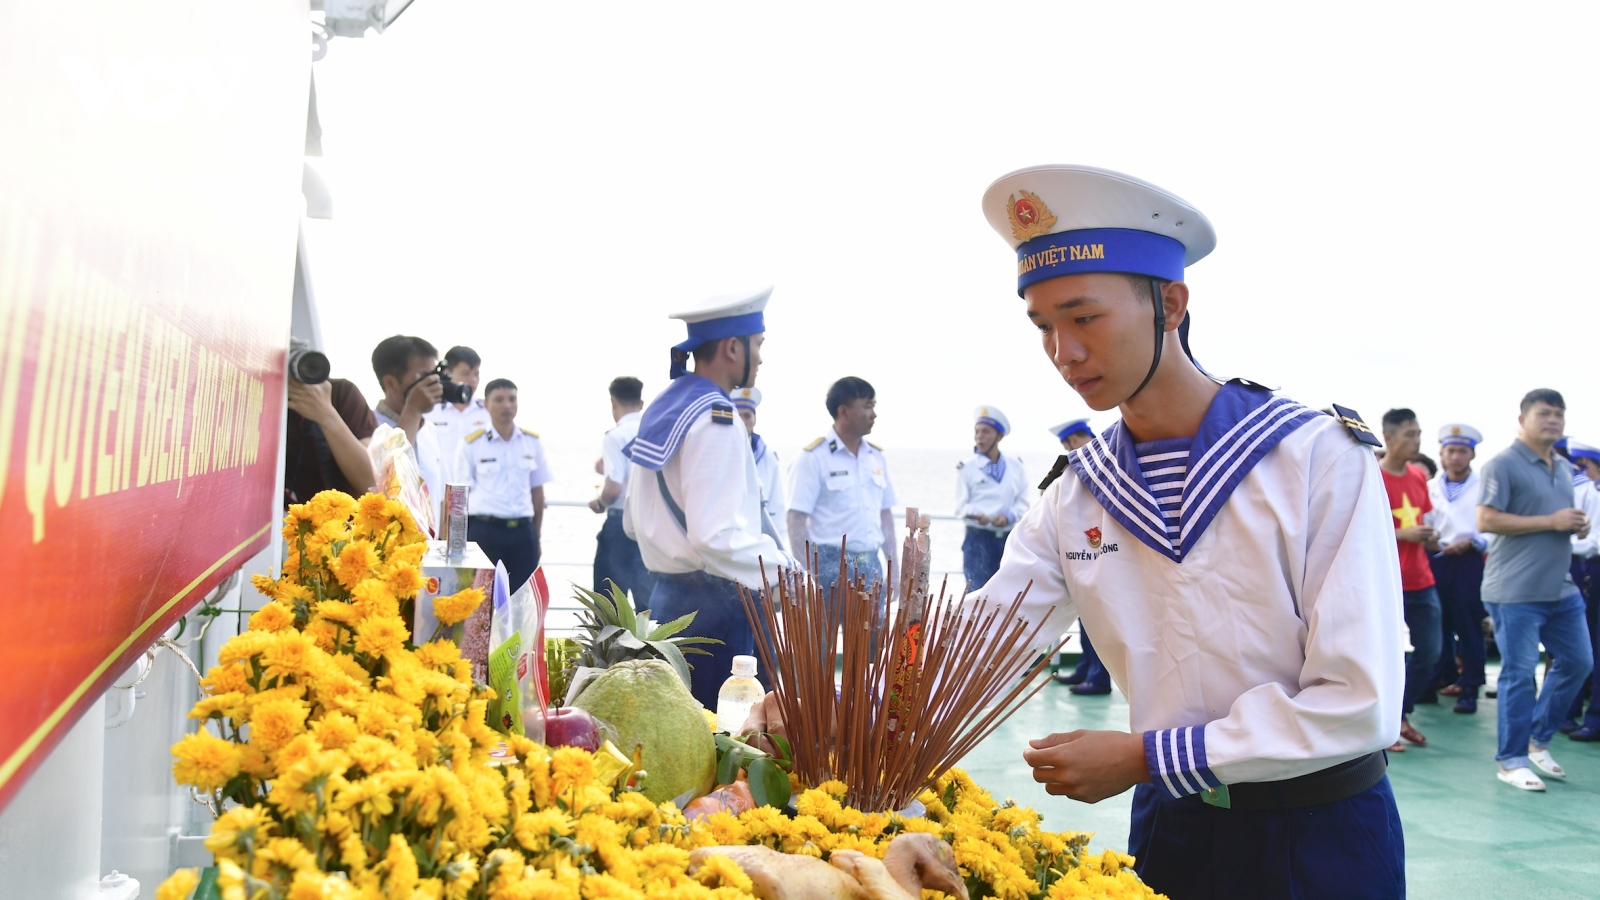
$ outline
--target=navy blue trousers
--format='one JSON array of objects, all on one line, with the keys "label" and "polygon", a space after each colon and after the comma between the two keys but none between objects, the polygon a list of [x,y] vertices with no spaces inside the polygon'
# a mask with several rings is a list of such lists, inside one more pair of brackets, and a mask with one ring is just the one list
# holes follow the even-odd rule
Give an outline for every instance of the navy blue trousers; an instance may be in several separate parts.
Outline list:
[{"label": "navy blue trousers", "polygon": [[1080,619],[1081,655],[1073,675],[1082,675],[1081,684],[1101,688],[1110,687],[1109,675],[1093,647],[1088,634]]},{"label": "navy blue trousers", "polygon": [[1478,687],[1485,684],[1485,642],[1481,624],[1487,614],[1481,602],[1481,584],[1485,566],[1484,556],[1474,551],[1461,555],[1432,557],[1430,561],[1441,606],[1441,649],[1433,683],[1442,686],[1456,684],[1467,690],[1470,696],[1476,696]]},{"label": "navy blue trousers", "polygon": [[1005,546],[1007,535],[969,526],[966,530],[962,546],[963,558],[963,569],[968,591],[974,591],[983,586],[997,571]]},{"label": "navy blue trousers", "polygon": [[625,533],[620,512],[608,511],[597,539],[593,568],[593,591],[604,592],[609,590],[608,582],[631,594],[633,606],[636,612],[648,608],[656,577],[645,567],[638,544]]},{"label": "navy blue trousers", "polygon": [[[1585,598],[1587,620],[1594,652],[1594,671],[1600,671],[1600,556],[1582,561],[1573,560],[1571,573]],[[1600,699],[1595,690],[1595,679],[1592,671],[1569,709],[1568,718],[1586,728],[1600,729]],[[1587,702],[1587,714],[1583,711]]]},{"label": "navy blue trousers", "polygon": [[491,562],[503,562],[509,577],[510,590],[514,592],[527,582],[538,565],[540,554],[539,537],[530,518],[506,520],[481,516],[469,516],[468,539],[477,543]]},{"label": "navy blue trousers", "polygon": [[1130,823],[1129,853],[1136,857],[1135,870],[1149,887],[1175,900],[1251,900],[1389,899],[1406,897],[1403,831],[1388,778],[1380,783],[1358,795],[1334,803],[1283,810],[1224,810],[1203,803],[1197,794],[1177,801],[1149,784],[1136,786]]},{"label": "navy blue trousers", "polygon": [[[685,656],[691,668],[691,693],[707,710],[715,710],[719,691],[724,681],[731,676],[734,655],[757,655],[754,634],[739,596],[737,583],[702,572],[685,574],[653,573],[656,580],[649,602],[653,620],[666,622],[691,613],[696,613],[695,620],[679,635],[711,637],[724,642],[716,645],[696,645],[710,655],[689,654]],[[765,670],[758,667],[758,678],[766,688],[769,684]]]}]

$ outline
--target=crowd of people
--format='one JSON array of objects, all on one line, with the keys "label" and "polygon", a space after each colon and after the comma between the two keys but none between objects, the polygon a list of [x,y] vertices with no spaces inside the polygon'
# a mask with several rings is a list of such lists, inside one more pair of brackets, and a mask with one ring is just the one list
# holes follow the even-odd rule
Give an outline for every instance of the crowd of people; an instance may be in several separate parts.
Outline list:
[{"label": "crowd of people", "polygon": [[[983,196],[984,216],[1017,255],[1017,295],[1052,364],[1092,411],[1119,410],[1121,419],[1097,435],[1082,418],[1052,429],[1067,452],[1037,486],[1000,447],[1011,425],[996,406],[975,409],[973,454],[955,467],[968,606],[976,612],[1024,597],[1022,615],[1083,625],[1080,671],[1060,676],[1079,694],[1125,693],[1132,730],[1059,732],[1030,742],[1022,757],[1049,792],[1088,802],[1134,790],[1128,845],[1144,882],[1171,896],[1348,896],[1405,896],[1403,831],[1386,771],[1388,756],[1428,742],[1411,720],[1415,705],[1453,696],[1456,713],[1474,714],[1485,683],[1486,636],[1499,651],[1497,777],[1533,792],[1565,774],[1549,750],[1558,731],[1579,742],[1600,739],[1593,680],[1600,539],[1589,534],[1600,504],[1600,451],[1564,437],[1565,401],[1555,390],[1533,390],[1522,401],[1517,439],[1474,471],[1482,434],[1464,423],[1443,426],[1436,474],[1425,472],[1418,415],[1404,408],[1383,415],[1380,436],[1348,408],[1311,409],[1247,380],[1213,378],[1190,355],[1184,269],[1211,253],[1217,238],[1204,214],[1175,195],[1133,177],[1085,166],[1040,166],[1003,175]],[[860,377],[839,378],[824,398],[831,426],[781,467],[756,430],[767,290],[713,298],[700,309],[678,314],[689,335],[672,349],[669,385],[646,404],[640,379],[620,376],[609,385],[613,420],[596,467],[605,482],[589,508],[605,517],[594,558],[596,586],[617,584],[662,622],[694,614],[686,635],[716,639],[691,671],[691,693],[710,709],[735,657],[755,652],[739,591],[760,592],[775,565],[808,563],[828,588],[840,574],[896,585],[895,491],[882,449],[868,441],[876,417],[874,388]],[[351,383],[290,384],[286,500],[376,482],[361,446],[381,423],[404,431],[433,497],[450,481],[471,484],[469,535],[519,583],[537,566],[548,467],[538,435],[516,425],[517,385],[497,378],[473,398],[450,388],[478,384],[479,355],[459,346],[444,355],[419,337],[394,336],[378,344],[371,361],[384,395],[371,410]],[[770,697],[750,721],[781,733]],[[1540,688],[1541,644],[1552,658]]]}]

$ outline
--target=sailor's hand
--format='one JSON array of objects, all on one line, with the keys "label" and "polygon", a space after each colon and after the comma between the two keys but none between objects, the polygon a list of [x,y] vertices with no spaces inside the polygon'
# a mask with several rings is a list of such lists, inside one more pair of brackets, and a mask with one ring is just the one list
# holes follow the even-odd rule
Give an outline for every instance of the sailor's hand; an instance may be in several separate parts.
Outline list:
[{"label": "sailor's hand", "polygon": [[998,514],[989,519],[991,525],[998,527],[1005,527],[1008,523],[1008,518],[1003,514]]},{"label": "sailor's hand", "polygon": [[1032,768],[1035,781],[1045,784],[1047,793],[1093,803],[1122,793],[1135,785],[1149,780],[1142,736],[1118,731],[1077,730],[1030,741],[1023,758]]}]

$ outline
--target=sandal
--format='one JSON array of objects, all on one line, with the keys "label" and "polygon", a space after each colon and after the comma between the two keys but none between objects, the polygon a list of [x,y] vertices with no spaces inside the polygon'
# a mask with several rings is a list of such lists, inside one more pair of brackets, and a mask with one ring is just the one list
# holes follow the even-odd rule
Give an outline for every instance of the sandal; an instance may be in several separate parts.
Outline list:
[{"label": "sandal", "polygon": [[1420,746],[1427,746],[1427,741],[1426,737],[1407,722],[1403,722],[1400,731],[1400,737],[1413,744]]},{"label": "sandal", "polygon": [[1388,752],[1393,753],[1400,753],[1405,752],[1406,748],[1404,742],[1398,740],[1388,748]]},{"label": "sandal", "polygon": [[1546,790],[1546,784],[1526,766],[1511,770],[1497,769],[1497,778],[1502,781],[1524,791],[1542,792]]},{"label": "sandal", "polygon": [[1456,684],[1451,685],[1438,689],[1438,694],[1445,696],[1461,696],[1463,689],[1461,686]]}]

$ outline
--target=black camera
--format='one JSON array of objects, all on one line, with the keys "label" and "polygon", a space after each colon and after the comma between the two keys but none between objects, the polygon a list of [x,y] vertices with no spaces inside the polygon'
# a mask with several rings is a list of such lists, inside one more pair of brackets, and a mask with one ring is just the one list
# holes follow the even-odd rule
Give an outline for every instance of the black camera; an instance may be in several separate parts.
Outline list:
[{"label": "black camera", "polygon": [[304,385],[316,385],[327,381],[331,372],[331,365],[326,355],[314,349],[304,340],[292,337],[287,360],[287,370],[290,377]]},{"label": "black camera", "polygon": [[441,401],[456,404],[465,404],[469,402],[473,393],[473,386],[463,383],[453,381],[444,362],[440,362],[433,371],[437,374],[441,389]]}]

